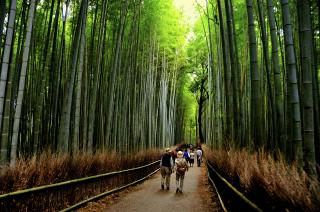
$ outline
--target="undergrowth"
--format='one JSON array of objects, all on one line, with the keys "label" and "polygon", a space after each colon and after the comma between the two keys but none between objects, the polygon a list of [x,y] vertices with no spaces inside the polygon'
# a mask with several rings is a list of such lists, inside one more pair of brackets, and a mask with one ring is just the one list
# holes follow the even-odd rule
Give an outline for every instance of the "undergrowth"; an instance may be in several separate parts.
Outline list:
[{"label": "undergrowth", "polygon": [[136,167],[150,163],[160,159],[160,152],[157,150],[146,150],[148,151],[143,151],[126,155],[119,154],[115,152],[105,153],[98,153],[93,155],[82,153],[72,156],[66,154],[64,155],[58,155],[47,152],[43,153],[39,156],[26,159],[21,159],[17,161],[16,166],[12,167],[6,167],[1,171],[0,180],[0,194],[2,194],[34,187],[85,177],[113,171],[126,169]]},{"label": "undergrowth", "polygon": [[[268,154],[264,151],[260,151],[252,154],[250,154],[245,149],[241,150],[229,149],[231,150],[214,150],[204,146],[205,153],[208,160],[214,167],[217,171],[251,197],[271,199],[271,203],[282,205],[281,208],[306,211],[317,211],[320,197],[319,188],[319,184],[316,180],[311,180],[304,171],[300,170],[299,171],[295,165],[288,166],[282,158],[276,161]],[[258,196],[267,194],[269,197]],[[256,194],[257,191],[261,193]]]}]

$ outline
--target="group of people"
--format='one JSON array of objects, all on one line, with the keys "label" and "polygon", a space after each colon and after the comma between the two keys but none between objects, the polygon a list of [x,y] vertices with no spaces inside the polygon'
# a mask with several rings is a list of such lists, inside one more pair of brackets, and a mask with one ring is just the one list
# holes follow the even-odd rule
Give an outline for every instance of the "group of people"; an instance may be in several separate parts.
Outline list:
[{"label": "group of people", "polygon": [[[160,170],[162,178],[161,179],[161,189],[164,190],[166,184],[166,189],[169,190],[170,188],[170,178],[172,173],[176,172],[176,193],[182,193],[184,180],[185,172],[188,171],[189,167],[188,163],[190,163],[190,167],[193,167],[195,156],[195,152],[194,154],[193,148],[186,149],[184,152],[178,149],[177,148],[174,152],[169,148],[167,148],[161,158],[160,165]],[[196,151],[197,163],[199,168],[201,166],[202,154],[202,149],[198,148]]]},{"label": "group of people", "polygon": [[197,166],[199,167],[201,166],[202,158],[202,150],[200,146],[195,152],[195,154],[193,148],[187,149],[184,151],[183,156],[186,159],[187,163],[190,163],[190,167],[193,167],[195,157],[196,155],[197,162]]}]

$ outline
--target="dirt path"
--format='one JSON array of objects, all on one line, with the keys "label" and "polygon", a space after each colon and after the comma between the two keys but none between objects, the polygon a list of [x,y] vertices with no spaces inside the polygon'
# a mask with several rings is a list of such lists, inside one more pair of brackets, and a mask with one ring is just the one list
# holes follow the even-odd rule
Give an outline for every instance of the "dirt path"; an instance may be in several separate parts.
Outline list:
[{"label": "dirt path", "polygon": [[101,200],[95,203],[91,203],[86,207],[79,211],[123,211],[146,212],[150,211],[155,212],[168,210],[177,212],[182,211],[186,212],[189,211],[221,211],[219,204],[217,202],[217,198],[211,190],[207,180],[205,167],[191,167],[185,177],[183,193],[181,194],[176,194],[175,191],[176,187],[175,174],[171,174],[171,186],[169,191],[160,189],[160,182],[161,176],[159,172],[150,179],[139,185],[132,188]]}]

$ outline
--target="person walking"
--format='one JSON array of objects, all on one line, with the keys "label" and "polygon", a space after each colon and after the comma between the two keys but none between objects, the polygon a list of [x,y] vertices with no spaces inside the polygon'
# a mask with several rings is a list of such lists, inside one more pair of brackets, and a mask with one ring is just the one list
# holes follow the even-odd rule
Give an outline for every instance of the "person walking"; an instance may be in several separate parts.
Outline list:
[{"label": "person walking", "polygon": [[188,171],[188,166],[187,162],[183,156],[183,152],[181,151],[180,150],[177,154],[177,159],[175,160],[176,178],[176,193],[180,192],[181,194],[183,189],[183,185],[185,174],[185,172]]},{"label": "person walking", "polygon": [[197,164],[199,168],[201,165],[202,155],[203,153],[201,148],[199,147],[196,152],[197,154]]},{"label": "person walking", "polygon": [[160,172],[162,177],[161,180],[161,189],[164,190],[164,184],[166,184],[166,187],[168,191],[170,187],[170,178],[172,173],[174,169],[174,165],[173,160],[171,156],[171,153],[170,148],[167,148],[161,158],[160,165]]},{"label": "person walking", "polygon": [[195,154],[191,149],[190,151],[190,155],[189,153],[190,157],[189,162],[190,163],[190,167],[193,167],[194,163]]},{"label": "person walking", "polygon": [[187,165],[189,163],[190,155],[188,149],[185,149],[184,154],[183,152],[183,156],[187,162]]}]

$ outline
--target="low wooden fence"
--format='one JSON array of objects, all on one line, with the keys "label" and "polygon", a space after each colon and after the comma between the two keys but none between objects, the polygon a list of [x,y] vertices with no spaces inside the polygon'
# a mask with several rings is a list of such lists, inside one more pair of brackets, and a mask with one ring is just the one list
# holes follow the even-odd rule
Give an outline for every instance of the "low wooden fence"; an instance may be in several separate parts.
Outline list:
[{"label": "low wooden fence", "polygon": [[225,212],[228,211],[245,211],[262,212],[263,210],[259,208],[256,204],[251,201],[243,194],[234,187],[224,178],[215,170],[211,164],[207,161],[207,165],[208,175],[209,180],[215,189],[218,196],[218,198],[222,207]]},{"label": "low wooden fence", "polygon": [[139,182],[145,179],[155,172],[159,169],[159,161],[155,161],[155,162],[142,166],[130,169],[107,173],[63,182],[28,189],[0,195],[0,212],[13,211],[59,211],[65,209],[65,211],[79,207],[89,201],[102,197]]}]

